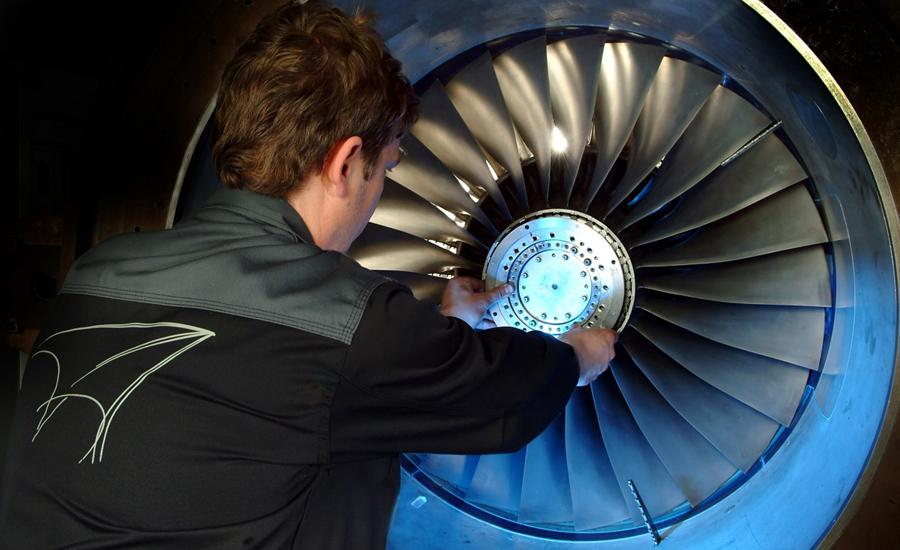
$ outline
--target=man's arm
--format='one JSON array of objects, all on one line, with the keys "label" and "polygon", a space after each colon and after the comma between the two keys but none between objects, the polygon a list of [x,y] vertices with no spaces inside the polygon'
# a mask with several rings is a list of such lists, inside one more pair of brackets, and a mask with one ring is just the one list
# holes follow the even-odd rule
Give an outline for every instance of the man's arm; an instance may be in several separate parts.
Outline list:
[{"label": "man's arm", "polygon": [[476,332],[459,318],[443,316],[433,308],[416,300],[405,287],[387,283],[374,291],[346,356],[340,384],[335,395],[331,423],[331,447],[333,453],[430,452],[469,453],[504,452],[516,450],[540,433],[562,410],[579,378],[579,362],[572,347],[540,332],[526,333],[509,327]]}]

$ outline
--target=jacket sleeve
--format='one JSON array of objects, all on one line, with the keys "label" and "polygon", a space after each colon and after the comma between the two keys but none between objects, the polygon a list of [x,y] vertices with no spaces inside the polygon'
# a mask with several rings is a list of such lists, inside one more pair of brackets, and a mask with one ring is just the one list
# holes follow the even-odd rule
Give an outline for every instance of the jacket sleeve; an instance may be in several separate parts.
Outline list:
[{"label": "jacket sleeve", "polygon": [[540,332],[527,333],[510,327],[476,331],[458,319],[441,315],[434,307],[416,300],[407,288],[390,282],[374,290],[347,353],[332,405],[330,437],[332,455],[369,453],[404,452],[473,453],[513,452],[535,437],[559,414],[572,393],[578,378],[578,364],[572,347]]}]

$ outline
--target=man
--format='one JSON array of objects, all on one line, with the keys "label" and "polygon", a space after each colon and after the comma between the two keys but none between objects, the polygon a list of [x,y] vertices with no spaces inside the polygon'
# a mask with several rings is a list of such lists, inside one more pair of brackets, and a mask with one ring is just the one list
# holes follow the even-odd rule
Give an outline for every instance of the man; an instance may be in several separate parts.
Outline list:
[{"label": "man", "polygon": [[407,288],[364,269],[343,254],[365,226],[381,194],[385,172],[399,162],[399,139],[417,115],[417,102],[398,65],[366,21],[313,2],[286,6],[262,21],[225,71],[219,96],[215,158],[225,189],[211,199],[205,208],[170,231],[117,236],[84,255],[73,268],[34,349],[19,398],[0,514],[0,538],[5,548],[383,548],[399,481],[398,454],[404,452],[486,453],[515,451],[542,431],[564,406],[574,386],[594,379],[612,358],[613,332],[602,330],[575,331],[560,340],[507,328],[476,332],[473,327],[505,289],[483,292],[480,281],[459,279],[447,286],[441,313],[415,300]]}]

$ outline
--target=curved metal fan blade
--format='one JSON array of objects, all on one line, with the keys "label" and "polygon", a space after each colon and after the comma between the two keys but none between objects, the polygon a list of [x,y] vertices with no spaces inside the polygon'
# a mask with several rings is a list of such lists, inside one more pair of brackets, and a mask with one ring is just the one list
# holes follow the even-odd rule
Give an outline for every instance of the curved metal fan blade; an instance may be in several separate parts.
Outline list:
[{"label": "curved metal fan blade", "polygon": [[490,172],[479,146],[447,95],[443,86],[438,80],[421,96],[421,114],[419,120],[410,130],[441,162],[455,174],[470,184],[485,189],[495,201],[505,217],[511,220],[511,215],[499,187]]},{"label": "curved metal fan blade", "polygon": [[723,262],[748,258],[827,242],[828,238],[813,200],[804,186],[796,185],[765,200],[755,204],[727,218],[701,228],[692,237],[677,245],[647,254],[634,262],[639,267],[654,267],[690,265]]},{"label": "curved metal fan blade", "polygon": [[640,314],[632,317],[630,325],[663,352],[702,380],[753,408],[785,426],[790,425],[804,391],[810,371],[794,365],[736,349],[710,340],[649,315]]},{"label": "curved metal fan blade", "polygon": [[805,179],[806,175],[801,166],[777,136],[769,134],[745,153],[721,169],[712,174],[686,193],[675,210],[665,218],[655,223],[634,239],[627,239],[632,246],[639,246],[681,233],[721,219],[750,205]]},{"label": "curved metal fan blade", "polygon": [[566,172],[564,178],[564,196],[567,203],[571,194],[584,150],[591,132],[591,121],[597,95],[600,72],[600,62],[605,40],[605,32],[566,39],[550,44],[547,50],[550,81],[551,102],[556,125],[567,139],[567,148],[564,155],[566,160]]},{"label": "curved metal fan blade", "polygon": [[469,487],[479,459],[478,455],[456,455],[428,454],[422,463],[422,469],[448,482],[464,491]]},{"label": "curved metal fan blade", "polygon": [[418,273],[403,271],[378,271],[383,275],[392,279],[410,288],[414,295],[419,300],[428,300],[437,303],[441,302],[442,296],[448,280],[444,278]]},{"label": "curved metal fan blade", "polygon": [[626,143],[638,118],[648,91],[665,53],[665,48],[640,43],[619,42],[607,44],[604,48],[601,65],[601,72],[594,124],[594,139],[597,149],[597,158],[592,180],[582,208],[586,211],[604,182]]},{"label": "curved metal fan blade", "polygon": [[620,360],[611,365],[614,376],[638,426],[672,477],[693,505],[703,501],[734,474],[737,470],[709,442],[675,411],[633,364]]},{"label": "curved metal fan blade", "polygon": [[778,423],[709,385],[675,363],[643,337],[633,330],[626,330],[621,336],[620,341],[634,361],[669,404],[726,457],[733,464],[743,471],[748,471],[768,445],[778,428]]},{"label": "curved metal fan blade", "polygon": [[829,307],[832,303],[830,274],[824,251],[821,246],[814,246],[728,263],[658,275],[645,275],[638,280],[640,287],[683,296],[730,303],[809,306]]},{"label": "curved metal fan blade", "polygon": [[631,479],[643,498],[647,509],[651,515],[656,516],[664,513],[683,503],[687,499],[675,483],[643,435],[631,415],[610,373],[606,372],[591,384],[596,412],[604,442],[622,494],[626,501],[632,518],[638,525],[643,523],[642,516],[633,499],[626,482]]},{"label": "curved metal fan blade", "polygon": [[521,499],[518,519],[523,522],[562,523],[572,521],[573,515],[569,478],[567,469],[563,466],[566,462],[565,435],[565,417],[561,414],[536,438],[527,445],[526,450]]},{"label": "curved metal fan blade", "polygon": [[440,241],[455,240],[466,242],[480,248],[486,248],[486,246],[427,201],[408,189],[386,178],[382,195],[371,221],[382,226],[393,228],[426,239],[431,239]]},{"label": "curved metal fan blade", "polygon": [[665,56],[661,63],[645,100],[644,105],[633,132],[630,157],[625,173],[617,184],[609,201],[602,210],[602,217],[607,216],[628,197],[672,147],[720,81],[721,77],[696,65]]},{"label": "curved metal fan blade", "polygon": [[645,293],[638,300],[636,306],[678,326],[717,342],[733,347],[784,361],[810,369],[818,369],[821,354],[824,331],[825,311],[821,308],[743,305],[727,304],[655,294]]},{"label": "curved metal fan blade", "polygon": [[504,99],[514,124],[527,147],[534,155],[541,179],[544,200],[549,200],[550,171],[551,167],[551,134],[553,122],[550,104],[550,92],[548,71],[546,39],[543,35],[510,49],[493,60],[496,75]]},{"label": "curved metal fan blade", "polygon": [[749,102],[723,86],[719,86],[712,94],[671,151],[667,155],[646,196],[630,211],[622,224],[622,228],[627,227],[648,215],[683,193],[717,168],[720,164],[768,126],[770,120]]},{"label": "curved metal fan blade", "polygon": [[528,202],[526,189],[517,147],[515,134],[492,64],[490,54],[485,53],[454,76],[446,86],[446,92],[462,118],[474,136],[487,152],[505,167],[515,185],[520,204],[527,208]]},{"label": "curved metal fan blade", "polygon": [[347,254],[366,268],[374,270],[383,270],[406,271],[424,273],[440,273],[459,267],[477,270],[481,268],[476,263],[434,245],[422,239],[397,230],[370,223],[351,247]]},{"label": "curved metal fan blade", "polygon": [[520,501],[526,448],[515,453],[482,455],[479,460],[466,496],[467,500],[517,513]]},{"label": "curved metal fan blade", "polygon": [[464,214],[478,220],[490,231],[496,234],[497,230],[484,212],[470,198],[453,175],[434,154],[412,135],[408,133],[403,139],[402,147],[405,154],[402,161],[388,173],[388,177],[432,203],[457,214]]},{"label": "curved metal fan blade", "polygon": [[605,446],[602,440],[589,388],[576,388],[566,408],[565,417],[565,439],[567,464],[575,526],[575,530],[585,530],[604,526],[628,519],[629,512],[613,471]]}]

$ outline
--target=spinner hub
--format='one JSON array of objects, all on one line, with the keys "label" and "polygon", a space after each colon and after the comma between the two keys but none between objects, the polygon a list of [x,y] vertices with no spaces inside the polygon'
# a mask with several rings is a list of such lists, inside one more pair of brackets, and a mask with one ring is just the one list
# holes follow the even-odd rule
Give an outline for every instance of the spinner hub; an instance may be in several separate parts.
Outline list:
[{"label": "spinner hub", "polygon": [[488,289],[508,282],[514,288],[513,293],[490,307],[489,312],[497,326],[510,326],[526,330],[538,330],[558,336],[577,326],[621,329],[627,321],[634,303],[634,276],[630,260],[621,242],[604,224],[587,215],[573,210],[549,209],[533,213],[514,222],[497,238],[488,255],[483,272]]}]

